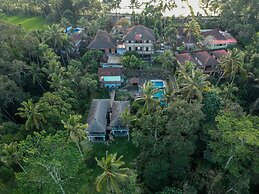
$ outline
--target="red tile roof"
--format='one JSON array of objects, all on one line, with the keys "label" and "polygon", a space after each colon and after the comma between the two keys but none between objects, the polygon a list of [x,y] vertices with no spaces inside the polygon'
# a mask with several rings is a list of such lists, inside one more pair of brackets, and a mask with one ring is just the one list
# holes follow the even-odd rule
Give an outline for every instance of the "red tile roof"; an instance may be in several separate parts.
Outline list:
[{"label": "red tile roof", "polygon": [[207,67],[205,66],[217,66],[219,63],[216,59],[211,56],[208,52],[204,51],[200,51],[200,52],[193,53],[195,59],[199,62],[200,62],[199,65]]},{"label": "red tile roof", "polygon": [[98,77],[105,76],[121,76],[123,71],[123,69],[121,68],[98,68]]},{"label": "red tile roof", "polygon": [[220,59],[224,56],[227,55],[227,51],[223,50],[214,50],[216,51],[211,51],[211,53],[215,58]]},{"label": "red tile roof", "polygon": [[197,62],[193,59],[193,57],[188,53],[184,53],[180,54],[176,54],[176,58],[179,63],[182,64],[183,64],[188,61],[195,63]]},{"label": "red tile roof", "polygon": [[205,37],[209,36],[213,36],[214,37],[213,44],[226,44],[233,43],[231,44],[237,43],[236,39],[233,37],[227,32],[222,31],[217,29],[211,29],[213,30],[202,31],[201,34]]}]

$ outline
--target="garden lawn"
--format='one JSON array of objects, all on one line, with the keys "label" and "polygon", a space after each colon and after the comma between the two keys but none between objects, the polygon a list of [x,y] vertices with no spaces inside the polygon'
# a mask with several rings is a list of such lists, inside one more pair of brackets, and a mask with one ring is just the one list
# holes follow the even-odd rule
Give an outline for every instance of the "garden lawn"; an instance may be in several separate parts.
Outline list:
[{"label": "garden lawn", "polygon": [[41,29],[45,29],[47,25],[47,20],[41,17],[31,16],[20,16],[18,15],[12,16],[1,14],[0,17],[0,21],[5,21],[5,22],[17,25],[21,25],[26,31],[33,30]]}]

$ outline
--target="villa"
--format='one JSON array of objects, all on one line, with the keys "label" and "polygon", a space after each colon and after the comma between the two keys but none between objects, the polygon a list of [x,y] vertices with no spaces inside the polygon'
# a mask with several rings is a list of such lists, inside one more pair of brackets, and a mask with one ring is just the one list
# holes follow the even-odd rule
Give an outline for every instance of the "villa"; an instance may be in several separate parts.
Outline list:
[{"label": "villa", "polygon": [[206,30],[201,30],[201,34],[203,35],[205,39],[202,42],[203,46],[205,46],[209,49],[224,49],[235,46],[237,42],[238,41],[227,32],[216,29],[204,29]]},{"label": "villa", "polygon": [[194,58],[197,62],[199,68],[200,68],[205,72],[203,73],[211,74],[218,73],[219,71],[219,62],[212,56],[206,51],[201,51],[193,53]]},{"label": "villa", "polygon": [[90,110],[88,115],[87,124],[88,122],[88,127],[86,130],[88,133],[88,137],[89,141],[94,141],[92,142],[101,141],[105,141],[106,139],[106,135],[107,119],[108,115],[107,113],[109,106],[109,99],[93,99],[91,105]]},{"label": "villa", "polygon": [[127,30],[124,37],[123,38],[123,43],[125,46],[125,50],[128,51],[135,51],[139,54],[143,56],[149,56],[153,54],[154,54],[154,44],[156,40],[154,31],[151,29],[142,25],[135,25]]},{"label": "villa", "polygon": [[87,119],[88,127],[86,130],[88,134],[88,137],[89,141],[96,142],[104,142],[104,141],[112,139],[112,136],[118,136],[129,137],[129,127],[125,124],[123,122],[121,118],[121,114],[128,108],[130,107],[130,102],[128,101],[116,101],[114,100],[115,96],[115,91],[112,91],[110,99],[93,99],[91,105]]},{"label": "villa", "polygon": [[114,101],[112,107],[112,111],[110,125],[110,129],[113,135],[116,136],[129,136],[129,131],[128,126],[126,126],[123,122],[121,118],[121,113],[122,113],[130,106],[130,102],[128,101]]}]

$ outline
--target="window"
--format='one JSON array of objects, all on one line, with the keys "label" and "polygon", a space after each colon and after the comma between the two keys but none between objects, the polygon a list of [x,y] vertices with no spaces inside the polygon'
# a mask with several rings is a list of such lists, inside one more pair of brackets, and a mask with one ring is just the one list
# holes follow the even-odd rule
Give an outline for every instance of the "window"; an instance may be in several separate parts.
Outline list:
[{"label": "window", "polygon": [[129,46],[128,51],[131,51],[133,49],[130,47]]},{"label": "window", "polygon": [[141,40],[136,40],[136,43],[143,43],[143,41]]},{"label": "window", "polygon": [[135,51],[138,51],[138,47],[135,47]]},{"label": "window", "polygon": [[149,47],[146,47],[146,51],[149,51]]}]

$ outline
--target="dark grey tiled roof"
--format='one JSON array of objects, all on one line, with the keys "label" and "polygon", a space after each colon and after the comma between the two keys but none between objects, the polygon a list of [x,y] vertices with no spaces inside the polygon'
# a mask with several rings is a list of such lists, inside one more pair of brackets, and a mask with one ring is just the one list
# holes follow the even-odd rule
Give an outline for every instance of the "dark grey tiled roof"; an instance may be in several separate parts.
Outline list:
[{"label": "dark grey tiled roof", "polygon": [[93,49],[115,49],[116,47],[116,43],[115,39],[112,38],[107,31],[99,30],[96,35],[94,39],[88,46],[88,48]]},{"label": "dark grey tiled roof", "polygon": [[[126,34],[123,39],[123,41],[127,41],[128,39],[128,41],[135,40],[140,38],[142,40],[150,40],[155,41],[155,34],[153,30],[149,28],[144,26],[145,25],[136,25],[132,27],[127,30]],[[139,35],[141,36],[136,36]]]},{"label": "dark grey tiled roof", "polygon": [[88,116],[87,123],[88,123],[88,127],[86,130],[89,132],[105,132],[106,130],[107,118],[106,120],[107,110],[109,106],[109,99],[93,99],[92,102]]},{"label": "dark grey tiled roof", "polygon": [[128,101],[114,101],[112,109],[111,123],[110,124],[111,127],[116,126],[123,126],[122,120],[121,119],[121,115],[126,109],[127,108],[130,106],[130,102]]}]

